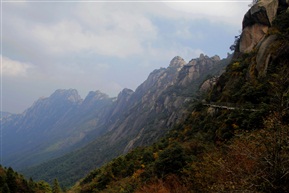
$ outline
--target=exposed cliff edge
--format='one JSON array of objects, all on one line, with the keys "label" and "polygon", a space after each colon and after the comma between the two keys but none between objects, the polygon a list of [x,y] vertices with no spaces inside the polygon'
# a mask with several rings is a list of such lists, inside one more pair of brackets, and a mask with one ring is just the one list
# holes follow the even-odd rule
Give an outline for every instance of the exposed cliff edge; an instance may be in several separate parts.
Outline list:
[{"label": "exposed cliff edge", "polygon": [[245,15],[243,21],[242,33],[240,39],[239,50],[243,53],[247,53],[253,50],[253,49],[260,41],[264,39],[268,31],[269,27],[271,27],[273,23],[273,21],[276,17],[278,13],[279,15],[282,11],[286,11],[288,8],[288,1],[282,0],[260,0],[255,4],[251,7]]},{"label": "exposed cliff edge", "polygon": [[[223,93],[221,98],[215,98],[213,97],[209,100],[235,103],[242,103],[246,100],[248,104],[254,105],[264,103],[268,103],[268,99],[263,98],[271,91],[276,89],[272,87],[273,82],[284,76],[287,72],[289,49],[289,20],[288,1],[276,0],[259,0],[246,14],[243,23],[243,31],[241,35],[239,49],[235,51],[232,63],[227,67],[227,71],[220,78],[215,88],[218,92]],[[257,27],[262,24],[261,30],[265,26],[266,30],[261,33],[254,31],[248,31],[253,26]],[[286,91],[283,97],[279,96],[280,100],[286,95]],[[246,34],[250,34],[251,38],[248,38]]]}]

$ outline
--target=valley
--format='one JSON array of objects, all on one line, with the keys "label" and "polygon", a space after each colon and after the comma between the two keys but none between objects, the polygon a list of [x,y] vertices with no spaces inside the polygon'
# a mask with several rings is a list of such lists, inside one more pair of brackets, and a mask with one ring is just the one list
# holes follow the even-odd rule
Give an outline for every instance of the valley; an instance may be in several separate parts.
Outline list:
[{"label": "valley", "polygon": [[[203,54],[186,62],[181,56],[176,56],[171,60],[166,68],[157,69],[150,73],[147,79],[134,90],[125,88],[114,99],[99,91],[91,91],[83,100],[75,89],[58,89],[48,97],[40,98],[22,114],[2,114],[1,123],[3,130],[3,164],[0,190],[16,188],[10,192],[20,192],[26,189],[28,192],[106,193],[133,192],[137,193],[210,192],[288,192],[289,188],[289,148],[288,144],[289,138],[289,77],[289,24],[288,1],[278,0],[261,0],[253,3],[244,17],[241,34],[235,39],[234,53],[222,59],[217,55],[210,57]],[[22,175],[13,173],[14,168],[30,180],[28,183]],[[17,186],[9,184],[8,175]]]}]

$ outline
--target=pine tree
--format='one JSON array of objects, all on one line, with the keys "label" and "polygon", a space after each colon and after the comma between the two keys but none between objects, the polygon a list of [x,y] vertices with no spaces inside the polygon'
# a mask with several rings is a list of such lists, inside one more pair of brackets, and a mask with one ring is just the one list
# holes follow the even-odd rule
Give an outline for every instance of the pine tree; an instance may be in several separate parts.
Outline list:
[{"label": "pine tree", "polygon": [[61,193],[62,192],[61,188],[57,179],[54,179],[54,181],[52,189],[52,193]]},{"label": "pine tree", "polygon": [[17,188],[16,178],[16,174],[15,173],[11,167],[9,167],[7,171],[6,181],[9,188],[11,192],[16,192]]},{"label": "pine tree", "polygon": [[[3,192],[7,193],[10,193],[10,190],[7,184],[8,183],[5,183],[2,188],[2,192],[5,193]],[[0,190],[1,190],[1,189],[0,188]]]}]

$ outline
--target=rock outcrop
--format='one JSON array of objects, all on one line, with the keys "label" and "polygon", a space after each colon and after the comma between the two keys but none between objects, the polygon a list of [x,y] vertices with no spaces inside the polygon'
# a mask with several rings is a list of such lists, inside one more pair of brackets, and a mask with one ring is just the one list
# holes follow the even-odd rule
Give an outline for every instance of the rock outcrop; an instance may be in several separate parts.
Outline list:
[{"label": "rock outcrop", "polygon": [[256,63],[250,65],[249,69],[248,78],[256,75],[260,77],[262,76],[266,76],[267,70],[269,64],[272,59],[272,55],[273,47],[279,47],[276,44],[277,35],[273,33],[268,33],[269,29],[277,31],[275,29],[271,29],[274,23],[274,19],[287,10],[288,11],[289,0],[261,0],[254,4],[245,15],[243,21],[243,29],[242,33],[240,37],[239,47],[238,51],[241,53],[248,53],[254,50],[254,48],[257,53],[256,58]]},{"label": "rock outcrop", "polygon": [[201,86],[200,89],[201,92],[208,92],[206,91],[211,90],[216,83],[218,79],[218,77],[213,77],[205,81],[204,82]]},{"label": "rock outcrop", "polygon": [[[212,94],[209,100],[214,101],[239,104],[245,101],[249,104],[256,105],[264,103],[272,103],[266,98],[262,97],[267,94],[271,96],[282,96],[280,100],[282,105],[285,95],[287,94],[281,93],[289,88],[285,87],[279,88],[279,95],[274,91],[280,84],[284,84],[284,80],[289,81],[283,77],[288,77],[288,72],[286,68],[289,62],[288,58],[289,52],[288,32],[289,26],[289,14],[286,10],[288,9],[288,1],[268,0],[260,0],[257,4],[252,7],[246,15],[244,19],[244,28],[241,39],[241,47],[244,46],[243,53],[238,52],[239,50],[235,51],[232,63],[228,66],[227,71],[220,76],[213,90],[219,92],[221,97],[219,98]],[[250,33],[251,38],[246,39],[247,32],[249,32],[252,28],[263,31],[262,33],[257,31]],[[261,29],[265,26],[268,31],[267,33]],[[247,50],[249,53],[245,55],[244,50]],[[259,15],[257,14],[257,10],[259,10]],[[246,40],[249,43],[246,45]],[[267,5],[273,5],[270,7]],[[275,80],[281,80],[280,82]]]},{"label": "rock outcrop", "polygon": [[206,74],[205,72],[206,70],[208,71],[215,67],[216,63],[217,63],[220,61],[220,57],[218,56],[209,57],[203,54],[201,54],[199,58],[193,59],[186,65],[182,69],[179,75],[183,77],[180,83],[183,87],[193,80],[195,80]]},{"label": "rock outcrop", "polygon": [[247,53],[253,50],[257,43],[261,41],[265,36],[267,32],[269,27],[271,26],[273,21],[276,16],[278,10],[279,2],[278,0],[260,0],[260,1],[251,7],[245,15],[243,21],[243,28],[242,33],[240,39],[240,44],[239,48],[240,52],[245,53]]},{"label": "rock outcrop", "polygon": [[170,63],[169,67],[175,67],[179,68],[184,66],[186,63],[184,59],[179,56],[177,56],[173,58]]},{"label": "rock outcrop", "polygon": [[108,95],[103,93],[99,91],[90,91],[83,101],[81,105],[86,108],[88,108],[94,104],[98,101],[105,100],[109,99],[109,96]]},{"label": "rock outcrop", "polygon": [[265,40],[261,42],[259,47],[258,50],[256,58],[256,69],[258,73],[258,76],[265,76],[267,71],[268,65],[270,61],[272,53],[271,52],[271,46],[276,39],[277,39],[277,35],[271,35],[264,39]]}]

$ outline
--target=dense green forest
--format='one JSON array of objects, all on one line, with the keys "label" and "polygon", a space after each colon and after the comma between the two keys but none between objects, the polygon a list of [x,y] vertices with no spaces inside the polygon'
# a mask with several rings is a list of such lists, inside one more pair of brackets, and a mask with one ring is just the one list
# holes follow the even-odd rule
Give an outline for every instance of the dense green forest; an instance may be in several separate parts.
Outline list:
[{"label": "dense green forest", "polygon": [[62,191],[57,179],[55,179],[53,185],[51,186],[46,182],[44,181],[34,182],[31,178],[28,180],[24,178],[24,176],[14,171],[11,167],[7,168],[2,168],[4,167],[0,166],[0,193],[61,193]]}]

